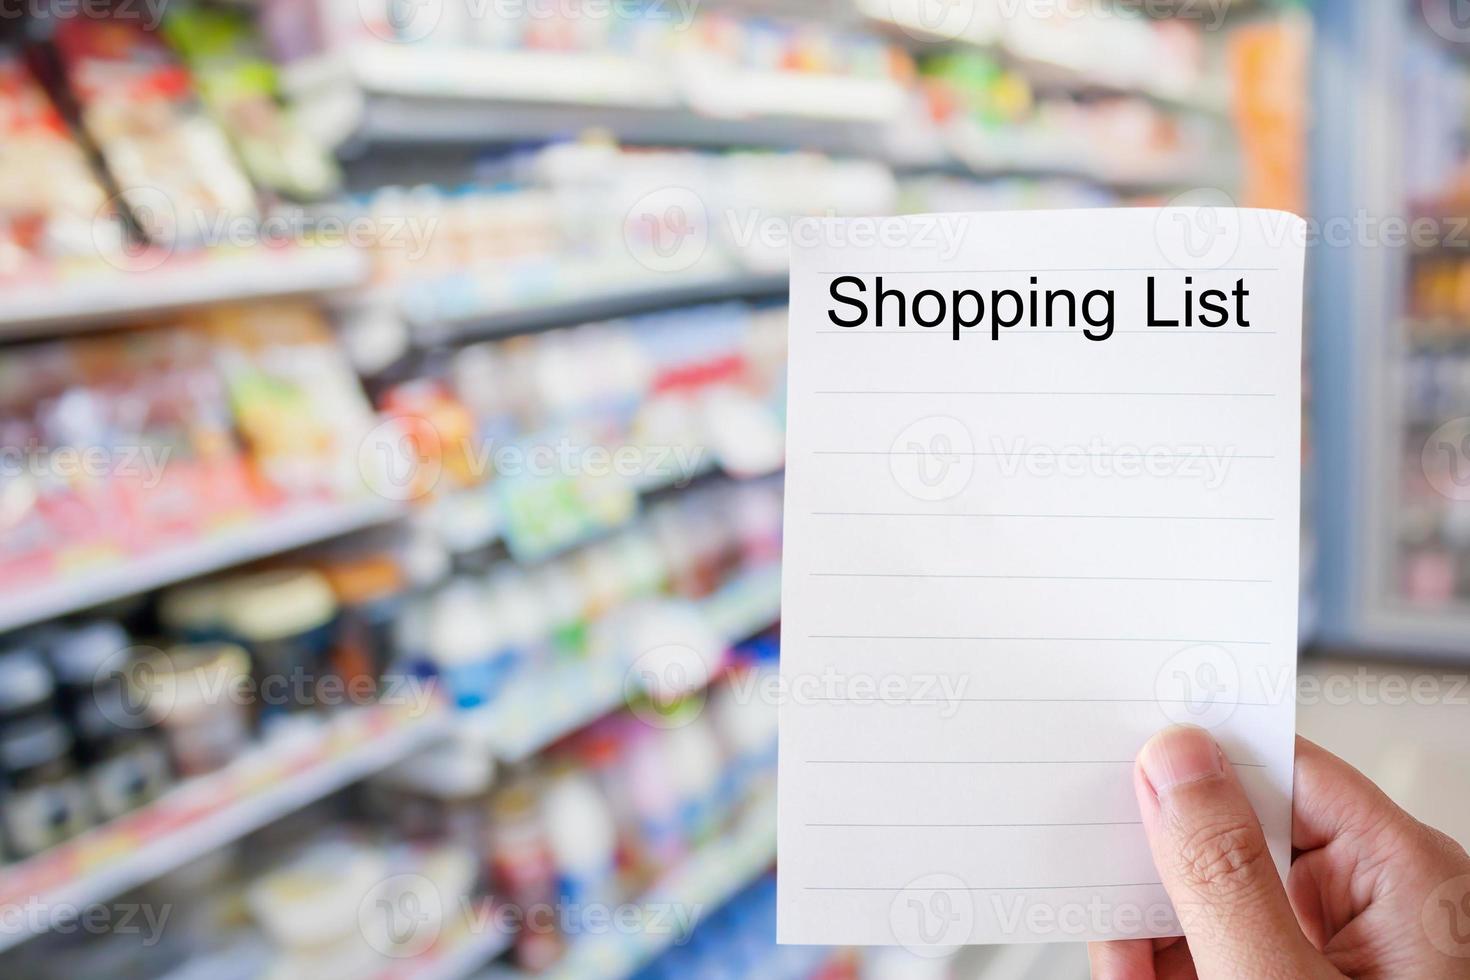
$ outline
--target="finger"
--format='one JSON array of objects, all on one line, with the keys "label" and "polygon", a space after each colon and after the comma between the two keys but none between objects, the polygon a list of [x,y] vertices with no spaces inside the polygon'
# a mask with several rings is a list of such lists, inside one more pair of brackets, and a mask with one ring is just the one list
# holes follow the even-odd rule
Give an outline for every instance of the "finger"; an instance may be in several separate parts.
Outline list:
[{"label": "finger", "polygon": [[1309,740],[1297,737],[1296,744],[1293,808],[1292,846],[1303,851],[1319,848],[1341,837],[1353,837],[1373,833],[1398,820],[1409,819],[1407,814],[1363,774],[1344,761]]},{"label": "finger", "polygon": [[1198,974],[1208,980],[1224,977],[1308,974],[1323,962],[1298,928],[1259,821],[1232,770],[1213,739],[1203,729],[1176,725],[1156,735],[1139,754],[1134,781],[1154,861],[1181,921]]},{"label": "finger", "polygon": [[1153,980],[1156,976],[1154,965],[1154,942],[1149,939],[1089,942],[1088,951],[1092,980]]}]

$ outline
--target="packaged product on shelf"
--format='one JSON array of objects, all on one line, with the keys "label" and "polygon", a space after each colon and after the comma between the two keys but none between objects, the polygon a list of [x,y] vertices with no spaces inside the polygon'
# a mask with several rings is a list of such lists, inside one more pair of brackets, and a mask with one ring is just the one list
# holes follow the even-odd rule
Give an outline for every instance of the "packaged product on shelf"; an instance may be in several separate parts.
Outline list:
[{"label": "packaged product on shelf", "polygon": [[31,856],[85,827],[90,819],[84,787],[69,769],[70,736],[55,723],[55,683],[40,652],[27,646],[0,651],[0,775],[4,788],[0,802],[0,856],[16,859]]},{"label": "packaged product on shelf", "polygon": [[0,397],[0,416],[26,465],[6,475],[7,531],[0,549],[0,578],[11,574],[30,580],[193,538],[247,515],[259,506],[255,485],[248,477],[223,386],[212,361],[210,344],[185,330],[148,330],[130,334],[12,348],[0,357],[4,395]]},{"label": "packaged product on shelf", "polygon": [[[350,697],[366,699],[371,690],[348,690],[346,680],[333,674],[328,660],[337,613],[336,599],[326,579],[317,572],[303,569],[260,572],[232,580],[226,611],[226,622],[231,634],[246,646],[251,655],[257,706],[262,722],[268,725],[285,716],[310,710],[324,699],[339,705]],[[328,683],[338,688],[330,692]]]},{"label": "packaged product on shelf", "polygon": [[389,861],[382,849],[341,834],[329,834],[301,845],[275,868],[260,876],[245,892],[249,910],[282,955],[279,967],[287,976],[365,976],[382,967],[382,956],[377,950],[391,948],[391,936],[364,934],[368,926],[386,926],[382,916],[358,914],[364,906],[373,909],[372,896],[392,879]]},{"label": "packaged product on shelf", "polygon": [[227,385],[236,424],[251,452],[253,462],[274,489],[288,498],[337,500],[364,497],[368,477],[362,456],[375,420],[357,379],[319,310],[306,304],[286,302],[215,308],[202,315],[202,325],[215,347],[215,357]]},{"label": "packaged product on shelf", "polygon": [[0,811],[7,853],[18,858],[31,857],[87,829],[96,821],[94,806],[83,777],[73,759],[75,739],[64,723],[53,715],[36,714],[6,725],[0,732]]},{"label": "packaged product on shelf", "polygon": [[[737,795],[774,771],[776,760],[776,727],[779,704],[779,679],[774,661],[763,656],[754,663],[735,667],[728,682],[717,686],[710,694],[709,703],[710,717],[730,762],[726,772],[730,784],[726,793]],[[737,662],[745,655],[737,650]]]},{"label": "packaged product on shelf", "polygon": [[124,248],[123,226],[85,154],[70,133],[67,124],[35,77],[31,74],[19,52],[0,46],[0,280],[47,270],[54,265],[103,257],[119,260]]},{"label": "packaged product on shelf", "polygon": [[256,185],[292,199],[318,199],[334,191],[341,179],[334,162],[321,145],[307,135],[296,123],[279,99],[279,82],[275,66],[265,58],[250,18],[242,11],[195,7],[181,8],[177,4],[170,7],[163,25],[170,42],[185,58],[195,78],[204,104],[230,137],[234,147]]},{"label": "packaged product on shelf", "polygon": [[375,690],[379,678],[389,670],[394,658],[393,635],[394,620],[403,608],[406,585],[400,563],[389,553],[343,554],[329,557],[321,563],[320,570],[332,588],[341,610],[331,658],[334,671],[349,686],[367,685]]},{"label": "packaged product on shelf", "polygon": [[466,576],[452,580],[434,593],[429,607],[427,653],[455,704],[462,708],[471,708],[489,701],[501,687],[516,662],[516,652],[506,644],[496,622],[489,614],[480,585]]},{"label": "packaged product on shelf", "polygon": [[612,813],[591,777],[584,771],[566,765],[549,776],[541,807],[549,848],[556,865],[560,900],[575,911],[612,906],[619,897],[616,861],[617,835]]},{"label": "packaged product on shelf", "polygon": [[76,757],[88,783],[98,818],[103,821],[114,819],[156,798],[171,781],[168,757],[158,734],[131,689],[127,671],[133,666],[127,658],[132,640],[116,622],[100,620],[70,628],[62,628],[45,633],[52,666],[58,682],[58,698],[76,738]]},{"label": "packaged product on shelf", "polygon": [[731,801],[723,795],[725,759],[708,717],[703,714],[702,705],[691,702],[688,715],[684,717],[674,714],[663,719],[667,727],[662,738],[667,768],[675,780],[680,801],[680,812],[683,834],[696,847],[710,839],[716,831]]},{"label": "packaged product on shelf", "polygon": [[201,246],[214,243],[221,224],[258,217],[254,191],[238,165],[221,130],[201,109],[191,76],[159,38],[147,30],[142,21],[117,15],[108,18],[76,17],[57,20],[55,41],[70,91],[79,106],[83,128],[100,153],[134,221],[149,241],[164,248]]},{"label": "packaged product on shelf", "polygon": [[146,681],[146,685],[133,696],[143,704],[146,715],[161,728],[179,774],[184,777],[198,776],[221,768],[241,754],[249,742],[250,722],[247,709],[250,691],[250,658],[244,649],[230,642],[181,643],[149,655],[144,669],[130,675]]},{"label": "packaged product on shelf", "polygon": [[[540,782],[529,772],[513,772],[492,798],[487,858],[496,893],[524,915],[534,909],[551,909],[555,907],[559,890],[556,863],[539,804]],[[520,968],[534,972],[544,970],[559,958],[563,950],[562,936],[543,917],[518,930],[514,943],[514,956]]]}]

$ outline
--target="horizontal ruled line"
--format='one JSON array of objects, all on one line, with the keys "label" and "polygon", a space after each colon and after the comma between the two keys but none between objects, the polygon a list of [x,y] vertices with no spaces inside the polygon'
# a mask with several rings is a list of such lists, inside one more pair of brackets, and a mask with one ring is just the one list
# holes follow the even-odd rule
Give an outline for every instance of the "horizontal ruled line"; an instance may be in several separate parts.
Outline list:
[{"label": "horizontal ruled line", "polygon": [[1114,642],[1137,643],[1172,643],[1265,646],[1271,645],[1271,641],[1138,637],[1080,637],[945,635],[887,635],[865,634],[808,634],[807,639],[842,639],[895,640],[908,641],[917,640],[992,641],[1015,642],[1035,641],[1040,642]]},{"label": "horizontal ruled line", "polygon": [[1162,886],[1162,882],[1157,881],[1098,884],[1075,884],[1024,886],[974,886],[919,889],[910,885],[896,886],[804,886],[805,891],[868,891],[879,892],[928,891],[967,891],[971,892],[1004,891],[1079,890]]},{"label": "horizontal ruled line", "polygon": [[948,697],[906,698],[877,695],[865,698],[849,696],[845,697],[808,695],[806,699],[814,702],[868,705],[877,703],[899,705],[949,705],[959,703],[1046,703],[1069,704],[1095,703],[1108,704],[1151,704],[1206,705],[1210,707],[1249,707],[1264,708],[1275,707],[1273,703],[1219,699],[1158,698],[1148,697],[1124,698],[1089,697],[1066,698]]},{"label": "horizontal ruled line", "polygon": [[991,823],[820,823],[812,822],[804,825],[809,828],[830,829],[1000,829],[1045,828],[1111,827],[1143,825],[1141,819],[1120,821],[1069,822]]},{"label": "horizontal ruled line", "polygon": [[1108,581],[1133,582],[1174,582],[1232,584],[1270,584],[1273,579],[1249,578],[1220,578],[1164,576],[1099,576],[1077,575],[1036,575],[941,573],[857,572],[811,572],[812,577],[871,578],[954,579],[1038,581]]},{"label": "horizontal ruled line", "polygon": [[[1056,456],[1074,458],[1080,457],[1108,459],[1127,458],[1223,460],[1227,461],[1248,460],[1275,460],[1276,455],[1265,455],[1186,453],[1165,453],[1149,451],[1133,451],[1106,453],[1074,451],[1055,452]],[[1031,455],[1027,452],[973,451],[924,449],[918,450],[888,450],[812,450],[811,455],[918,456],[1009,457]]]},{"label": "horizontal ruled line", "polygon": [[812,393],[821,396],[908,396],[925,395],[948,396],[1005,396],[1112,397],[1176,397],[1273,398],[1278,396],[1273,392],[1182,392],[1066,391],[1024,390],[1022,391],[954,390],[820,390]]},{"label": "horizontal ruled line", "polygon": [[910,511],[873,512],[869,511],[813,511],[810,516],[839,517],[899,517],[989,519],[1146,520],[1261,522],[1270,522],[1277,519],[1271,516],[1205,515],[1170,515],[1070,514],[1064,513],[1048,514],[1026,513],[953,513]]},{"label": "horizontal ruled line", "polygon": [[[860,760],[823,760],[805,760],[806,764],[813,765],[955,765],[1000,766],[1122,765],[1135,765],[1135,759],[1115,760]],[[1238,762],[1231,760],[1231,765],[1240,768],[1267,768],[1266,764],[1260,763]]]}]

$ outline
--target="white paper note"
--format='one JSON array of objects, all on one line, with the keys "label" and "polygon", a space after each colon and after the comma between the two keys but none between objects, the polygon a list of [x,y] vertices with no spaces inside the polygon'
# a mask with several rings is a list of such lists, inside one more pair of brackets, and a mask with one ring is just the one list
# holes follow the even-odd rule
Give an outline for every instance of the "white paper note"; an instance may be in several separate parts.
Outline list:
[{"label": "white paper note", "polygon": [[[899,219],[814,219],[796,228],[792,259],[779,793],[779,940],[798,944],[901,944],[921,951],[969,943],[1087,940],[1175,935],[1181,931],[1150,857],[1130,779],[1135,754],[1153,733],[1175,721],[1207,726],[1220,741],[1254,803],[1283,876],[1289,857],[1298,602],[1303,222],[1282,212],[1204,209],[981,213]],[[878,326],[878,276],[887,296]]]}]

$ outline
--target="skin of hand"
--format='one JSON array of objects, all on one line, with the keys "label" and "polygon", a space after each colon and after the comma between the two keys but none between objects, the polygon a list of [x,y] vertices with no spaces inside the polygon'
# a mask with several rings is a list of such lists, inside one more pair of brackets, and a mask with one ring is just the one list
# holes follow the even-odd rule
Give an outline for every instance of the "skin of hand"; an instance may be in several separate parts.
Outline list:
[{"label": "skin of hand", "polygon": [[1181,725],[1160,732],[1140,751],[1134,773],[1135,788],[1154,861],[1185,931],[1183,938],[1129,940],[1093,943],[1088,950],[1095,980],[1236,980],[1240,978],[1470,978],[1470,857],[1453,839],[1414,820],[1357,770],[1309,741],[1297,738],[1292,829],[1293,860],[1284,886],[1270,857],[1262,828],[1229,762],[1205,730]]}]

